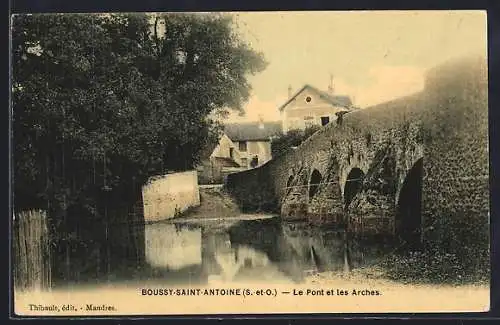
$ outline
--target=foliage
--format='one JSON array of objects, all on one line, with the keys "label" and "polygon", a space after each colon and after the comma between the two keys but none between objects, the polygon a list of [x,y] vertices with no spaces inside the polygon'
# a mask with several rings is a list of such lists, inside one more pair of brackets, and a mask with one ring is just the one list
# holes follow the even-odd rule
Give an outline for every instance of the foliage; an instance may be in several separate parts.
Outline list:
[{"label": "foliage", "polygon": [[293,147],[299,146],[300,144],[321,128],[321,127],[316,125],[312,125],[303,130],[297,129],[289,130],[286,134],[282,134],[273,139],[271,143],[271,151],[273,157],[278,157],[284,154],[289,151]]},{"label": "foliage", "polygon": [[198,161],[200,152],[206,142],[217,138],[219,125],[211,116],[215,113],[223,113],[228,106],[239,110],[249,95],[250,87],[246,79],[247,74],[259,72],[266,66],[262,56],[241,41],[234,31],[231,16],[211,14],[163,14],[155,16],[140,14],[87,15],[73,14],[38,14],[34,15],[17,15],[12,18],[12,58],[13,68],[12,91],[13,114],[14,202],[16,209],[41,208],[49,211],[57,229],[67,231],[86,228],[92,237],[98,222],[120,213],[118,207],[130,207],[140,195],[140,188],[151,175],[192,168]]}]

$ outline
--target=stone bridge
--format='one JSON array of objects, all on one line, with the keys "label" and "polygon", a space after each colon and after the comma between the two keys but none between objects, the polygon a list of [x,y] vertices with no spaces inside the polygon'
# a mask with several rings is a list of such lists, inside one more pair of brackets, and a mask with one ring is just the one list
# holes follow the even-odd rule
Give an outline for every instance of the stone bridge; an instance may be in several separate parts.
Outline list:
[{"label": "stone bridge", "polygon": [[406,241],[433,242],[443,245],[460,246],[470,238],[473,246],[487,246],[489,241],[489,195],[487,65],[485,58],[467,58],[448,62],[427,72],[424,90],[419,93],[346,114],[314,134],[296,149],[258,168],[229,175],[226,188],[237,200],[243,210],[258,210],[279,213],[284,220],[306,219],[313,223],[327,223],[344,226],[359,235],[380,234],[400,237]]}]

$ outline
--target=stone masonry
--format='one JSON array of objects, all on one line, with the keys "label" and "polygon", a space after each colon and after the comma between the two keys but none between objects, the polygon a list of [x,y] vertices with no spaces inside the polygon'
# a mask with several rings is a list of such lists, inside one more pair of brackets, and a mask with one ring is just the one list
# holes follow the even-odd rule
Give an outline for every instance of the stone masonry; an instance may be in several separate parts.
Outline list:
[{"label": "stone masonry", "polygon": [[[446,63],[427,72],[425,89],[420,93],[349,113],[335,123],[327,125],[308,139],[296,149],[255,169],[229,175],[227,181],[227,189],[245,209],[276,212],[285,220],[305,219],[312,223],[345,225],[356,234],[382,234],[397,236],[402,223],[397,216],[400,194],[410,170],[421,161],[421,218],[419,225],[422,241],[429,243],[467,247],[488,245],[489,226],[487,64],[485,58],[469,58]],[[350,190],[348,175],[355,169],[361,171],[360,188],[354,193],[345,193],[346,189]],[[310,182],[314,170],[322,176],[318,185]],[[346,198],[352,195],[354,199],[346,206]],[[465,245],[469,240],[477,244]]]}]

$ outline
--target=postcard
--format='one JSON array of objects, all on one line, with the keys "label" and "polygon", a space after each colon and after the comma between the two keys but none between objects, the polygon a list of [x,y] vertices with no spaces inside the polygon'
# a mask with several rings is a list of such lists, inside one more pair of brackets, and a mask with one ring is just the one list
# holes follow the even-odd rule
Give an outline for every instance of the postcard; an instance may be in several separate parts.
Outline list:
[{"label": "postcard", "polygon": [[487,23],[486,11],[336,11],[194,12],[15,14],[11,18],[11,97],[12,157],[11,276],[15,316],[102,316],[197,315],[413,313],[481,312],[490,310],[490,268]]}]

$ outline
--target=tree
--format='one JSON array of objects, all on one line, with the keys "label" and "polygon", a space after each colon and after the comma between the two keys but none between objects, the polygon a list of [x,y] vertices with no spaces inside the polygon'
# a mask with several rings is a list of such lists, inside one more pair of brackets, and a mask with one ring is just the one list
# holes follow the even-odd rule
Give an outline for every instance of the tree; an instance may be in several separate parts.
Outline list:
[{"label": "tree", "polygon": [[316,125],[312,125],[303,130],[299,129],[295,129],[289,130],[286,134],[282,134],[273,139],[271,143],[271,150],[273,158],[275,158],[283,155],[294,147],[298,146],[304,141],[321,128],[321,127]]},{"label": "tree", "polygon": [[[251,91],[245,76],[265,69],[265,61],[238,37],[233,28],[231,16],[210,14],[163,14],[153,17],[143,14],[86,15],[77,14],[14,15],[12,22],[13,76],[12,80],[14,175],[14,205],[17,210],[39,208],[49,211],[55,231],[62,233],[78,232],[80,240],[108,238],[108,225],[121,218],[126,219],[126,213],[140,196],[142,186],[150,176],[172,170],[184,170],[195,166],[204,144],[218,135],[218,123],[210,118],[212,113],[225,111],[228,106],[239,110]],[[165,27],[162,32],[158,27],[160,21]]]}]

